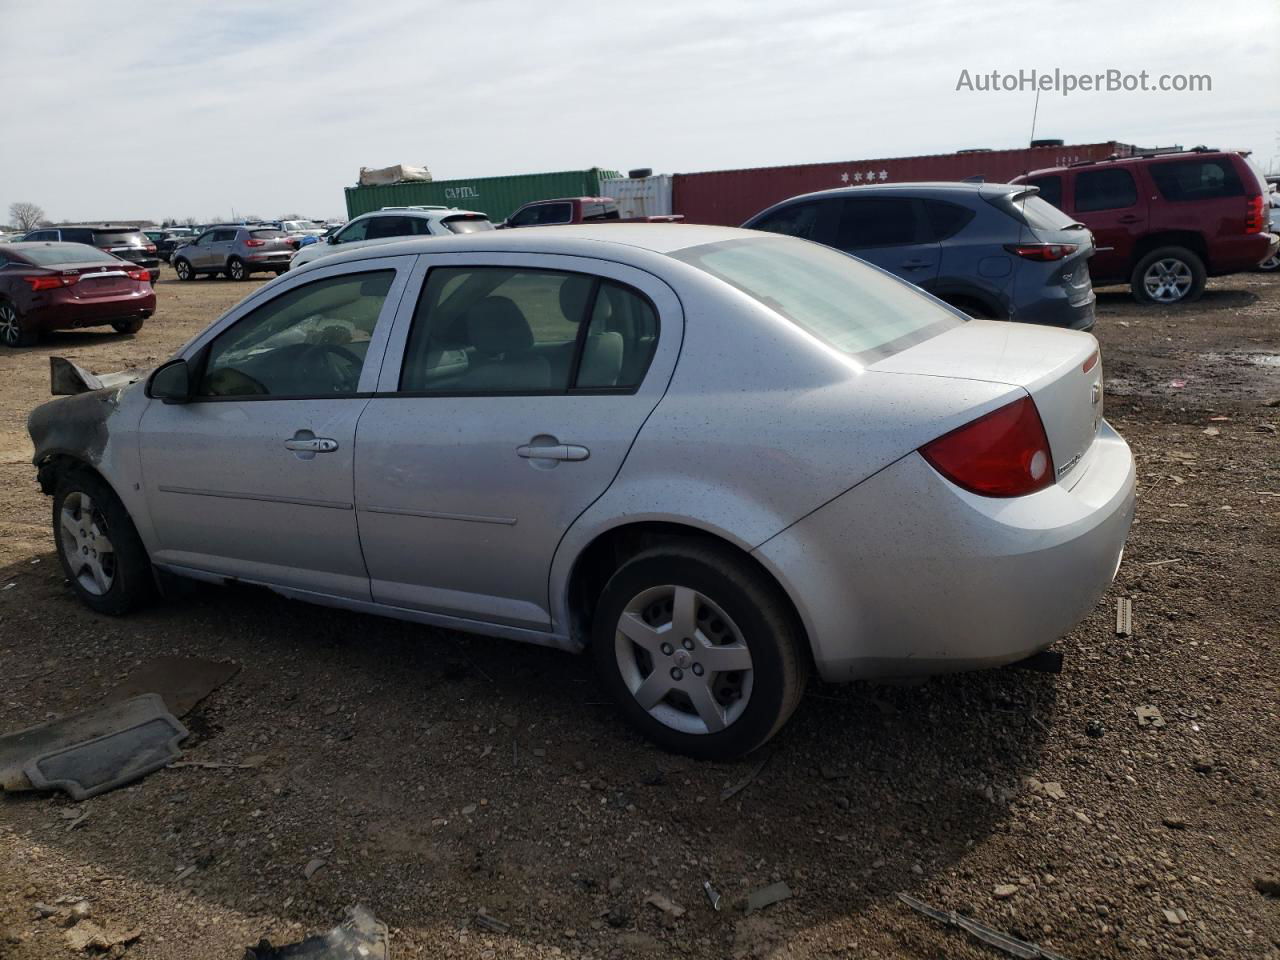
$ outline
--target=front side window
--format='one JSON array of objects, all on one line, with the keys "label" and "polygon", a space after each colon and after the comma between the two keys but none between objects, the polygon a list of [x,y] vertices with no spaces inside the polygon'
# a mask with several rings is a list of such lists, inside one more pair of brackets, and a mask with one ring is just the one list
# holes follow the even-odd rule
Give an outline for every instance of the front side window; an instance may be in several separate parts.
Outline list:
[{"label": "front side window", "polygon": [[752,225],[752,229],[807,239],[813,238],[821,209],[821,203],[814,201],[791,204],[768,214]]},{"label": "front side window", "polygon": [[572,221],[572,205],[568,203],[553,203],[543,205],[539,213],[538,224],[545,225],[566,224]]},{"label": "front side window", "polygon": [[1244,195],[1244,186],[1232,163],[1224,158],[1198,158],[1194,159],[1152,163],[1148,169],[1160,193],[1166,200],[1178,202],[1212,199]]},{"label": "front side window", "polygon": [[510,217],[508,221],[508,226],[515,227],[521,227],[535,225],[538,221],[542,205],[523,208]]},{"label": "front side window", "polygon": [[302,285],[282,293],[245,316],[212,340],[196,392],[198,397],[319,397],[349,395],[356,391],[374,329],[394,277],[393,269],[334,276]]},{"label": "front side window", "polygon": [[871,363],[960,325],[965,321],[909,284],[830,248],[777,237],[711,243],[675,252],[672,256],[719,278],[827,344],[863,363]]},{"label": "front side window", "polygon": [[484,266],[431,268],[414,316],[401,376],[401,392],[455,395],[534,394],[561,393],[574,389],[593,390],[633,389],[642,379],[657,342],[657,317],[647,299],[622,284],[584,274],[547,270]]},{"label": "front side window", "polygon": [[843,199],[835,246],[844,251],[924,242],[917,225],[915,201],[909,198],[887,197],[860,197]]},{"label": "front side window", "polygon": [[344,243],[364,241],[371,222],[377,218],[366,218],[352,222],[335,236],[335,243],[340,244]]},{"label": "front side window", "polygon": [[1124,169],[1105,169],[1101,170],[1083,170],[1077,174],[1075,185],[1075,208],[1077,212],[1085,212],[1127,208],[1137,204],[1137,189],[1131,173]]}]

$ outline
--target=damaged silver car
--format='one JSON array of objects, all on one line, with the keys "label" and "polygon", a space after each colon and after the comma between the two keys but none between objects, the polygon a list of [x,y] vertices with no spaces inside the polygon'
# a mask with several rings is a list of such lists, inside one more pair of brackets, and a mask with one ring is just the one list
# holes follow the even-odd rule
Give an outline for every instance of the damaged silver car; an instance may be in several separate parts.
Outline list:
[{"label": "damaged silver car", "polygon": [[1086,616],[1115,575],[1133,513],[1135,477],[1130,449],[1104,420],[1098,342],[1086,333],[968,319],[904,282],[837,252],[794,238],[697,225],[619,224],[410,240],[335,254],[265,284],[147,376],[97,380],[65,363],[55,370],[55,388],[74,394],[40,406],[29,419],[41,487],[51,496],[58,552],[76,594],[93,609],[118,615],[137,607],[153,588],[153,571],[214,582],[248,581],[297,599],[591,654],[604,684],[637,729],[668,748],[707,758],[741,755],[768,740],[794,711],[811,668],[827,680],[916,675],[1007,664],[1041,651]]}]

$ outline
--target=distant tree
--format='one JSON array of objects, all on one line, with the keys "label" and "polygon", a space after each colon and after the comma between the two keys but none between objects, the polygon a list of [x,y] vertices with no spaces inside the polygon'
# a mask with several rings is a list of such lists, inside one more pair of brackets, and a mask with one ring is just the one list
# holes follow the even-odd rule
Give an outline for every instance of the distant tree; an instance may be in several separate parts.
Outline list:
[{"label": "distant tree", "polygon": [[45,217],[45,211],[36,204],[28,202],[13,202],[9,208],[9,215],[11,220],[24,231],[28,231],[37,227]]},{"label": "distant tree", "polygon": [[305,220],[306,218],[300,214],[296,213],[289,213],[281,216],[280,220]]},{"label": "distant tree", "polygon": [[198,225],[200,221],[193,217],[187,217],[181,222],[185,225],[191,227]]}]

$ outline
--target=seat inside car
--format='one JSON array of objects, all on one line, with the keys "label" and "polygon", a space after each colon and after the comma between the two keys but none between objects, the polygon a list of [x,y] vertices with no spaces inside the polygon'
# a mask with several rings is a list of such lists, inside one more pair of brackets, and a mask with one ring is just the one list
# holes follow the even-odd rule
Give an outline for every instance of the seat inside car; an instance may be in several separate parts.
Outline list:
[{"label": "seat inside car", "polygon": [[547,359],[533,351],[534,337],[529,323],[519,308],[509,297],[489,296],[467,308],[466,321],[469,342],[476,348],[476,356],[457,385],[466,390],[525,391],[543,391],[551,388],[551,369]]}]

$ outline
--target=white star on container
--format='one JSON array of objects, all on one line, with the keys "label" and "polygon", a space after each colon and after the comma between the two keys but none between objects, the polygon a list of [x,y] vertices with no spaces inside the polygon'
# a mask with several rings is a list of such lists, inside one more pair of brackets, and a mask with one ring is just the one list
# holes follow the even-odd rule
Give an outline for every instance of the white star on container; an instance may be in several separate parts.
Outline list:
[{"label": "white star on container", "polygon": [[840,178],[842,182],[847,183],[849,182],[850,178],[849,174],[846,172],[842,174]]},{"label": "white star on container", "polygon": [[888,175],[887,171],[882,169],[879,173],[879,178],[882,182],[887,179]]},{"label": "white star on container", "polygon": [[868,181],[873,181],[876,179],[876,175],[874,171],[867,171],[864,178]]},{"label": "white star on container", "polygon": [[860,182],[862,179],[862,174],[859,172],[855,172],[853,175],[853,180],[856,182]]}]

